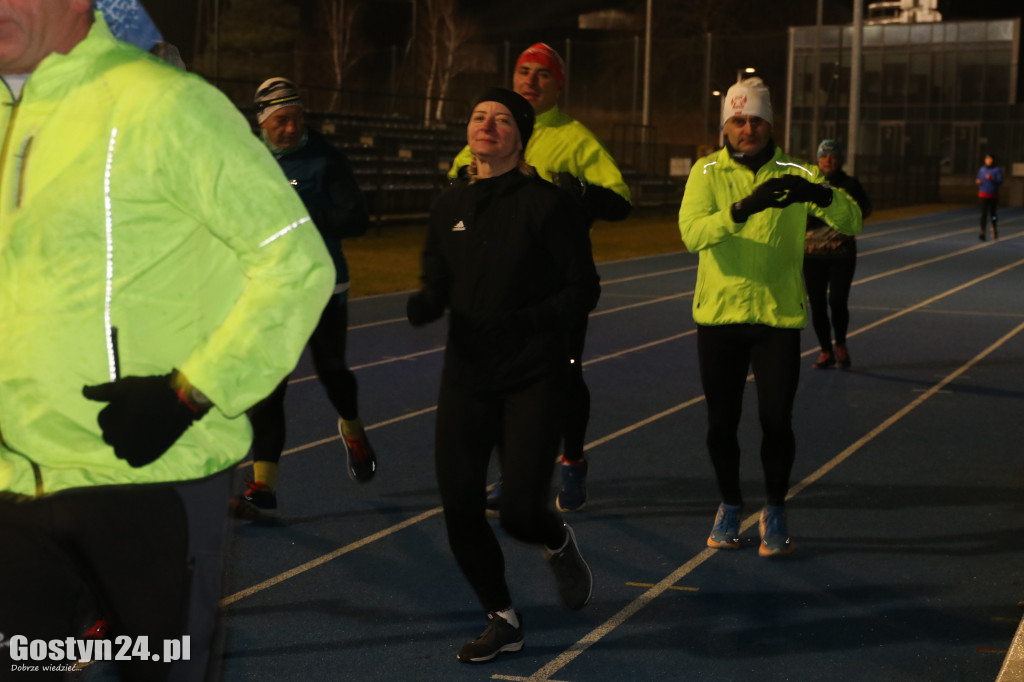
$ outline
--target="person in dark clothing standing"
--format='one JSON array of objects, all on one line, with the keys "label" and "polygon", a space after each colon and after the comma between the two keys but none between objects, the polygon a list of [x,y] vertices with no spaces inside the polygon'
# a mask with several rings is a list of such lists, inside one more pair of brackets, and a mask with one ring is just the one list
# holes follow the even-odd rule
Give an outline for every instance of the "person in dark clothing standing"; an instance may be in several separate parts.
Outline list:
[{"label": "person in dark clothing standing", "polygon": [[435,447],[436,471],[450,546],[458,564],[487,613],[489,625],[481,635],[461,648],[457,657],[464,662],[482,662],[523,647],[522,617],[513,607],[506,579],[503,552],[485,515],[487,469],[492,449],[499,447],[504,490],[501,499],[501,526],[514,538],[543,547],[565,605],[576,610],[589,603],[594,579],[580,554],[573,531],[547,502],[561,437],[568,383],[569,335],[595,306],[600,292],[584,216],[571,195],[534,175],[523,159],[523,151],[533,129],[534,113],[528,101],[512,91],[492,88],[473,107],[466,134],[474,157],[470,182],[453,185],[439,197],[432,211],[423,256],[422,288],[407,301],[408,320],[418,327],[451,312],[436,420]]},{"label": "person in dark clothing standing", "polygon": [[[305,124],[303,103],[294,84],[285,78],[273,77],[258,86],[255,98],[261,137],[302,199],[334,262],[337,274],[335,289],[309,342],[316,373],[339,417],[338,429],[347,457],[347,470],[351,479],[361,482],[370,481],[376,472],[376,455],[366,436],[359,416],[356,379],[346,363],[348,268],[342,248],[342,238],[365,235],[369,222],[364,197],[356,182],[347,158],[319,133]],[[288,377],[269,396],[251,409],[248,414],[253,426],[253,478],[236,504],[236,515],[244,517],[276,510],[277,504],[275,488],[278,464],[285,443],[285,418],[284,401]]]},{"label": "person in dark clothing standing", "polygon": [[[852,365],[846,342],[849,319],[848,300],[856,265],[856,240],[854,236],[838,232],[816,216],[808,215],[803,272],[810,308],[812,326],[822,349],[812,367],[819,370],[837,366],[846,370]],[[844,156],[841,148],[836,140],[826,139],[818,147],[818,165],[830,186],[845,190],[859,205],[864,220],[873,212],[870,199],[856,178],[848,175],[842,170]],[[831,343],[834,328],[835,344]],[[831,307],[831,321],[828,315]]]},{"label": "person in dark clothing standing", "polygon": [[981,206],[979,239],[983,241],[986,239],[986,230],[990,216],[993,240],[998,239],[997,224],[998,219],[997,210],[999,199],[999,188],[1003,181],[1001,170],[996,164],[994,156],[988,153],[984,158],[984,164],[979,170],[976,177],[976,183],[978,187],[978,194]]}]

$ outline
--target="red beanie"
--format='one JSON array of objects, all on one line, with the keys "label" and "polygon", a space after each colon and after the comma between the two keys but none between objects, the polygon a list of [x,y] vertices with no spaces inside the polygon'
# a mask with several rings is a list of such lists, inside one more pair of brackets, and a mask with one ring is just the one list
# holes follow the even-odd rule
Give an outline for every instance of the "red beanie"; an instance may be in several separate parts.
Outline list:
[{"label": "red beanie", "polygon": [[536,43],[525,50],[519,57],[515,66],[516,71],[523,63],[532,62],[538,63],[547,68],[558,82],[564,84],[565,79],[564,72],[564,62],[555,50],[544,43]]}]

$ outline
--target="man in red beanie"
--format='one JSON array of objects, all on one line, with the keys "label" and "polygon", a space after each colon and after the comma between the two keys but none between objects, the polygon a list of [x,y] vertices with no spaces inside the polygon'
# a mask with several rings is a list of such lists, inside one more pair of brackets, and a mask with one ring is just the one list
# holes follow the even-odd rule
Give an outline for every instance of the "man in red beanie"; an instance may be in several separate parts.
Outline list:
[{"label": "man in red beanie", "polygon": [[[531,103],[536,115],[535,129],[525,152],[525,159],[544,178],[565,189],[578,198],[591,224],[594,220],[617,221],[627,217],[632,207],[630,191],[611,155],[586,127],[559,109],[557,103],[565,84],[565,65],[557,52],[545,43],[536,43],[525,50],[518,58],[513,75],[513,90]],[[576,511],[584,507],[587,499],[586,482],[588,463],[584,456],[583,446],[590,410],[590,395],[582,375],[582,356],[587,325],[585,320],[570,336],[571,352],[571,387],[564,433],[564,453],[561,458],[561,485],[555,504],[561,512]],[[461,177],[474,157],[467,146],[456,156],[449,174],[451,178]],[[488,512],[493,515],[500,513],[500,480],[488,496]]]}]

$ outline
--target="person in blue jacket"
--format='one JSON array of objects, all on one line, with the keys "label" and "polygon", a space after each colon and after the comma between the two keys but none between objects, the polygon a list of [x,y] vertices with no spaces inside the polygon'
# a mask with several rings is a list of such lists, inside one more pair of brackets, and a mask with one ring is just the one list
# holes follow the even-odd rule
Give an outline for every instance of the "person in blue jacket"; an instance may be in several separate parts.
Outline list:
[{"label": "person in blue jacket", "polygon": [[984,164],[979,170],[976,177],[976,183],[978,187],[978,194],[981,206],[979,239],[983,241],[986,239],[986,230],[989,219],[991,220],[992,236],[993,240],[998,239],[997,224],[998,219],[997,212],[999,197],[999,188],[1003,181],[1001,170],[996,164],[994,156],[988,153],[984,158]]},{"label": "person in blue jacket", "polygon": [[[335,289],[309,342],[316,373],[339,416],[338,429],[347,457],[347,470],[351,479],[361,482],[370,481],[376,472],[376,455],[366,435],[359,416],[357,381],[346,363],[348,267],[342,248],[342,238],[365,235],[369,222],[364,197],[356,182],[347,158],[320,134],[305,124],[304,106],[294,82],[275,76],[258,86],[255,98],[261,137],[298,193],[332,256],[337,273]],[[247,517],[276,510],[276,474],[285,439],[284,399],[288,378],[248,413],[253,425],[253,479],[236,505],[236,516]]]}]

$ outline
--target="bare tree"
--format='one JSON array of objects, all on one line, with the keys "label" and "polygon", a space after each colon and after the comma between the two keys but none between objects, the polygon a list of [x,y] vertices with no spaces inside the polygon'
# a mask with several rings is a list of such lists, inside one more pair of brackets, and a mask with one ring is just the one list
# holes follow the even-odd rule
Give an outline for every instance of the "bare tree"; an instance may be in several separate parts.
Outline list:
[{"label": "bare tree", "polygon": [[445,57],[442,67],[438,75],[438,100],[435,112],[435,121],[441,121],[442,117],[444,100],[448,93],[449,86],[453,77],[466,70],[465,47],[468,42],[475,37],[478,32],[476,25],[458,16],[454,11],[455,0],[444,0],[450,7],[451,11],[445,12],[442,16],[442,24],[444,28],[441,36],[441,40]]},{"label": "bare tree", "polygon": [[457,14],[457,0],[423,0],[424,9],[420,26],[425,39],[421,43],[426,51],[428,64],[425,91],[424,124],[442,120],[445,97],[452,80],[455,76],[467,70],[464,56],[466,45],[478,32],[477,25]]},{"label": "bare tree", "polygon": [[354,40],[354,27],[363,7],[362,3],[354,0],[320,0],[321,8],[325,18],[325,28],[327,33],[328,47],[333,75],[334,87],[330,106],[332,110],[336,108],[339,95],[346,73],[364,56]]}]

